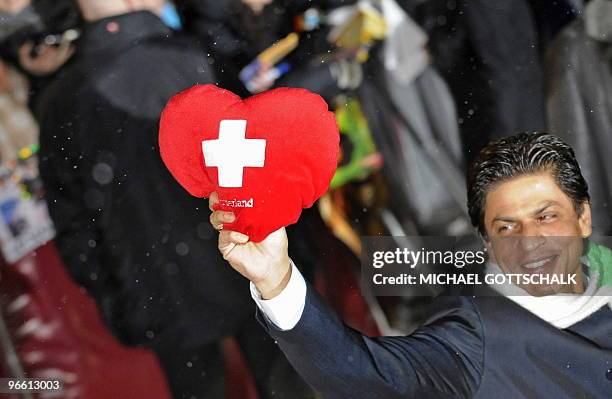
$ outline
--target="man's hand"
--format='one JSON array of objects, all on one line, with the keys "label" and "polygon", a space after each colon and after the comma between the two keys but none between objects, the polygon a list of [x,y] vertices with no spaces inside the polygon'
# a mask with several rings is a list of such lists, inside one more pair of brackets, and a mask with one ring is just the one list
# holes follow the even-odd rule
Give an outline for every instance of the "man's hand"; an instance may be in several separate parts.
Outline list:
[{"label": "man's hand", "polygon": [[271,77],[269,73],[270,67],[264,63],[260,63],[260,67],[255,77],[254,76],[248,84],[247,88],[252,94],[260,93],[269,89],[275,84],[276,78]]},{"label": "man's hand", "polygon": [[63,66],[74,53],[74,47],[68,44],[57,47],[42,44],[39,54],[35,56],[31,55],[33,44],[31,43],[25,43],[19,50],[19,62],[24,69],[35,76],[45,76],[51,74]]},{"label": "man's hand", "polygon": [[249,242],[249,237],[243,234],[223,229],[224,223],[232,223],[235,219],[234,213],[214,210],[214,206],[218,203],[218,193],[212,193],[209,199],[209,206],[212,212],[210,219],[211,223],[216,230],[220,231],[218,247],[223,256],[235,270],[255,284],[263,299],[271,299],[281,293],[289,281],[291,274],[291,265],[288,254],[288,244],[287,237],[284,227],[270,234],[265,240],[258,243]]}]

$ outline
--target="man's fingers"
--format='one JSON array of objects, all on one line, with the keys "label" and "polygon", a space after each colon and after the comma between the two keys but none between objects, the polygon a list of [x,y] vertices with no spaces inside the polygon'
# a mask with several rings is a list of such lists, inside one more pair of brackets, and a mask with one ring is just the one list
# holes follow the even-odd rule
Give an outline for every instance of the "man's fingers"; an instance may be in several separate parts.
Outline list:
[{"label": "man's fingers", "polygon": [[210,216],[210,221],[213,227],[217,230],[221,230],[225,222],[226,223],[231,223],[235,221],[235,216],[232,212],[218,211],[213,211]]},{"label": "man's fingers", "polygon": [[249,237],[243,234],[237,232],[229,231],[222,231],[219,236],[219,249],[224,259],[228,260],[230,254],[234,249],[237,245],[241,245],[245,244],[249,241]]},{"label": "man's fingers", "polygon": [[58,48],[57,55],[57,56],[61,63],[63,63],[70,58],[73,54],[75,50],[74,46],[70,45],[62,45]]},{"label": "man's fingers", "polygon": [[216,192],[212,192],[209,198],[209,208],[212,212],[210,216],[210,221],[213,227],[217,230],[221,230],[224,223],[231,223],[235,221],[235,215],[231,212],[219,211],[214,209],[215,205],[219,202],[218,194]]},{"label": "man's fingers", "polygon": [[19,61],[22,67],[32,74],[39,76],[47,75],[55,71],[60,67],[73,55],[74,47],[70,45],[64,45],[57,48],[49,45],[41,45],[37,47],[37,52],[33,57],[32,54],[33,44],[28,42],[19,48]]},{"label": "man's fingers", "polygon": [[236,217],[232,212],[214,210],[215,205],[219,202],[218,195],[216,192],[212,192],[209,198],[209,207],[212,212],[210,216],[210,221],[212,225],[216,230],[220,231],[218,248],[226,261],[233,249],[238,245],[246,244],[249,240],[249,237],[238,232],[222,230],[225,223],[231,223],[235,221]]},{"label": "man's fingers", "polygon": [[225,247],[231,244],[240,245],[245,244],[249,241],[249,237],[241,233],[227,230],[228,231],[221,231],[219,237],[219,248]]},{"label": "man's fingers", "polygon": [[26,60],[31,59],[30,52],[31,52],[33,47],[33,43],[31,42],[27,42],[21,46],[18,51],[19,55],[19,56],[22,60],[24,59]]},{"label": "man's fingers", "polygon": [[210,222],[214,229],[219,231],[220,230],[222,229],[223,223],[218,220],[218,215],[216,212],[212,212],[214,213],[211,213],[209,218],[210,220]]},{"label": "man's fingers", "polygon": [[26,54],[30,52],[33,48],[34,46],[33,42],[29,41],[28,41],[21,46],[19,51],[22,53]]},{"label": "man's fingers", "polygon": [[212,192],[209,198],[209,209],[212,211],[214,211],[214,205],[215,205],[219,202],[218,195],[216,192]]}]

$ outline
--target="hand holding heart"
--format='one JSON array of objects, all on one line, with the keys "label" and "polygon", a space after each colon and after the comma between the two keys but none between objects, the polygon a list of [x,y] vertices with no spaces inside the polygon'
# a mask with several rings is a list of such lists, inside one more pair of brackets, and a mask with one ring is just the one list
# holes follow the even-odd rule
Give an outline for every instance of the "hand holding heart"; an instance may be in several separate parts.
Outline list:
[{"label": "hand holding heart", "polygon": [[327,189],[336,169],[339,151],[339,133],[335,118],[321,97],[302,89],[276,89],[243,100],[232,93],[212,85],[194,87],[178,94],[171,99],[163,112],[160,123],[159,142],[162,159],[173,176],[191,194],[198,197],[210,197],[209,206],[213,212],[210,219],[214,227],[222,230],[219,237],[219,249],[231,266],[255,284],[264,299],[269,299],[279,294],[288,282],[291,275],[287,238],[284,227],[297,221],[303,208],[310,207]]},{"label": "hand holding heart", "polygon": [[219,251],[235,270],[248,279],[253,282],[264,299],[270,299],[275,297],[284,289],[288,282],[291,274],[291,265],[288,254],[288,247],[287,236],[284,228],[279,229],[266,237],[263,241],[256,243],[249,241],[248,236],[223,228],[224,224],[233,217],[232,213],[213,209],[218,201],[217,193],[211,193],[209,205],[212,212],[210,220],[214,228],[221,231],[219,237]]},{"label": "hand holding heart", "polygon": [[232,93],[212,85],[194,86],[171,99],[162,114],[159,133],[160,153],[165,164],[177,181],[191,194],[198,197],[208,197],[213,191],[219,194],[217,209],[234,212],[236,220],[226,224],[226,228],[245,234],[253,241],[260,242],[269,234],[298,220],[303,208],[310,207],[327,189],[336,169],[339,150],[339,133],[335,118],[321,97],[302,89],[281,88],[269,91],[244,100]]}]

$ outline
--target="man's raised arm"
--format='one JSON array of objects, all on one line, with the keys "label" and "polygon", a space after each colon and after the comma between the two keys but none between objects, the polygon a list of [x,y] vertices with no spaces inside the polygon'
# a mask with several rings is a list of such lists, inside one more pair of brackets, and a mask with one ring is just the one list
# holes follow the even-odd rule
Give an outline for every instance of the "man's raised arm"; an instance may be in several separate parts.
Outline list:
[{"label": "man's raised arm", "polygon": [[[411,336],[370,338],[344,325],[333,311],[304,279],[288,257],[285,229],[278,230],[259,243],[254,243],[242,234],[223,229],[223,224],[233,222],[233,214],[214,210],[211,216],[211,224],[220,231],[219,250],[233,268],[251,281],[251,292],[259,308],[258,317],[268,332],[278,343],[289,360],[303,378],[325,398],[471,398],[476,391],[482,374],[483,348],[482,329],[477,312],[468,298],[447,298],[440,308],[426,324]],[[210,199],[211,210],[219,200],[214,193]]]}]

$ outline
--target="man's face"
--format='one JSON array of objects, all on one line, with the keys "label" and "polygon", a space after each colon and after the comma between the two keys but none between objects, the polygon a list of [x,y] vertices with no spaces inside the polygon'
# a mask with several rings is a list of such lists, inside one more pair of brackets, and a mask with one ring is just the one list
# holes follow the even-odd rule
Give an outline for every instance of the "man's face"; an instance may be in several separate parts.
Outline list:
[{"label": "man's face", "polygon": [[535,297],[560,292],[581,292],[583,288],[583,281],[580,263],[580,258],[583,248],[583,239],[591,234],[591,217],[589,204],[584,202],[582,212],[578,214],[571,199],[560,189],[550,171],[537,174],[524,175],[499,184],[486,197],[484,221],[488,239],[487,244],[492,260],[498,264],[504,273],[553,275],[576,274],[577,284],[568,286],[558,285],[522,285],[521,287]]}]

